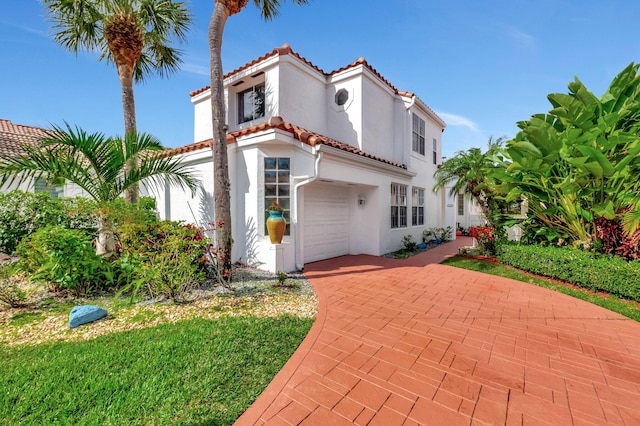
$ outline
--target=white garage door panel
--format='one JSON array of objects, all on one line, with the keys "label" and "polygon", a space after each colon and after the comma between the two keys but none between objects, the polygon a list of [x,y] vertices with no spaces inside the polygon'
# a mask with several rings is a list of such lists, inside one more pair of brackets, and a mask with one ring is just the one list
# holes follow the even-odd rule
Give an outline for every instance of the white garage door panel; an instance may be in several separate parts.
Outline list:
[{"label": "white garage door panel", "polygon": [[304,225],[304,259],[305,263],[348,254],[349,250],[349,223],[348,194],[346,190],[339,188],[321,188],[309,188],[305,194]]}]

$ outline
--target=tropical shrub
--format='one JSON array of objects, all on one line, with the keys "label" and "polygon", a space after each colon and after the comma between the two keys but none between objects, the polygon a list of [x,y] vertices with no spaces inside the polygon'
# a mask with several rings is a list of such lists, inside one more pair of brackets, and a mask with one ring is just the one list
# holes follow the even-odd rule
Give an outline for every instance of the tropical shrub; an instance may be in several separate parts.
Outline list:
[{"label": "tropical shrub", "polygon": [[619,257],[594,253],[581,250],[551,246],[505,244],[501,246],[498,255],[498,261],[503,264],[533,273],[568,282],[591,290],[602,291],[640,302],[640,261],[627,261]]},{"label": "tropical shrub", "polygon": [[134,298],[145,292],[151,297],[166,296],[175,301],[183,300],[187,290],[202,282],[206,278],[205,255],[208,244],[197,227],[170,221],[162,221],[149,228],[144,228],[137,224],[122,227],[123,232],[120,236],[122,254],[118,263],[122,272],[121,276],[124,286],[120,294],[128,293]]},{"label": "tropical shrub", "polygon": [[590,248],[598,238],[595,221],[599,218],[623,221],[627,235],[632,235],[640,224],[640,181],[636,178],[640,172],[640,80],[637,75],[640,66],[632,63],[616,76],[605,93],[599,99],[577,79],[568,85],[569,94],[548,94],[552,109],[546,114],[537,114],[517,124],[521,130],[513,140],[508,141],[504,151],[510,163],[506,169],[496,169],[492,175],[493,179],[500,182],[500,189],[508,202],[524,196],[528,201],[529,214],[537,218],[535,235],[551,242],[563,241],[578,247]]},{"label": "tropical shrub", "polygon": [[91,238],[85,231],[68,229],[60,226],[48,226],[37,231],[26,238],[19,244],[17,251],[20,256],[19,267],[25,271],[33,274],[31,278],[35,281],[49,283],[53,290],[68,290],[77,296],[84,295],[92,291],[108,289],[113,283],[113,271],[111,265],[95,253],[91,242]]}]

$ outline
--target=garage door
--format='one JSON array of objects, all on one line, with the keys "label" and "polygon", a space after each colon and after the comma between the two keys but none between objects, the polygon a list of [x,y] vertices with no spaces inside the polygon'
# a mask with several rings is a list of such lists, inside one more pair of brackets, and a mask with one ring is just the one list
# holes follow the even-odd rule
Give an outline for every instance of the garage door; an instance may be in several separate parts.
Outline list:
[{"label": "garage door", "polygon": [[348,190],[340,187],[317,186],[305,188],[304,219],[304,262],[306,263],[344,255],[349,253],[349,223]]}]

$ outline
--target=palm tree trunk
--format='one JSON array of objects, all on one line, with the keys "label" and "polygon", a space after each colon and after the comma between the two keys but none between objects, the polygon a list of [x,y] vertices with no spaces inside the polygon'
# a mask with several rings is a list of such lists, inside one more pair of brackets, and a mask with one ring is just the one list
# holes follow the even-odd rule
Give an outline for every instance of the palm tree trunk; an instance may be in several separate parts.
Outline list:
[{"label": "palm tree trunk", "polygon": [[[125,130],[125,136],[137,132],[135,105],[133,87],[133,67],[129,67],[128,65],[123,65],[118,67],[118,72],[122,88],[122,100],[124,116]],[[125,203],[137,203],[138,201],[139,190],[137,185],[134,185],[133,187],[125,191]],[[135,167],[135,159],[133,159],[125,166],[125,173],[127,173]]]},{"label": "palm tree trunk", "polygon": [[231,277],[231,253],[232,245],[230,197],[230,184],[228,168],[228,161],[226,139],[227,126],[226,121],[222,62],[221,58],[222,38],[225,24],[229,14],[224,4],[216,0],[209,27],[208,39],[210,52],[211,96],[213,134],[212,152],[214,167],[214,212],[217,224],[215,237],[217,249],[220,254],[217,259],[219,275],[228,281]]}]

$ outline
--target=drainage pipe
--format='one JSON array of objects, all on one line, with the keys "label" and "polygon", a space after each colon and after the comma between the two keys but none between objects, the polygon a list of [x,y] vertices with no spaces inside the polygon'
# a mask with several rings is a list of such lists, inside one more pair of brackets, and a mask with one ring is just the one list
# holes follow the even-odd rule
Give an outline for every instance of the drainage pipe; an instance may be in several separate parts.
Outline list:
[{"label": "drainage pipe", "polygon": [[299,189],[303,186],[313,182],[319,177],[319,165],[323,155],[320,149],[322,145],[312,147],[315,158],[314,169],[314,176],[307,176],[293,177],[294,180],[299,179],[304,179],[294,185],[293,211],[294,215],[295,231],[294,245],[295,265],[298,271],[302,271],[304,267],[304,263],[300,261],[301,241],[301,230],[299,227],[299,205],[298,201]]}]

